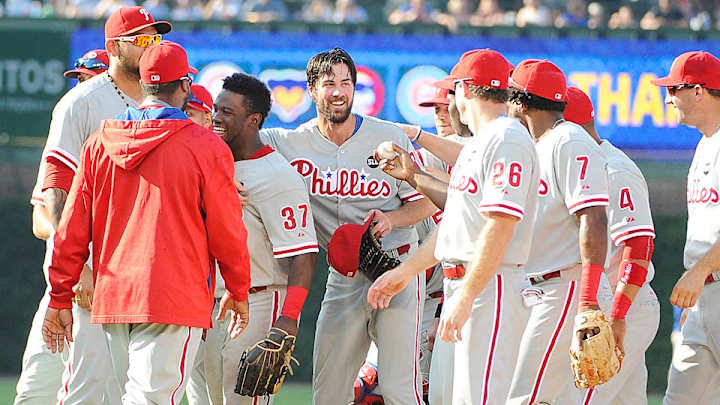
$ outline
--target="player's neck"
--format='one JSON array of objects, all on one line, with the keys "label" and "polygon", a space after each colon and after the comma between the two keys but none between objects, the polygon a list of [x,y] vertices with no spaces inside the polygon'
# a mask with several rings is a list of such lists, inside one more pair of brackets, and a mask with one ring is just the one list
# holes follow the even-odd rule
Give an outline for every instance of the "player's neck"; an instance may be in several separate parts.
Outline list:
[{"label": "player's neck", "polygon": [[234,161],[238,161],[247,160],[257,152],[263,145],[259,138],[259,133],[257,132],[252,136],[245,136],[239,135],[233,138],[229,145],[233,155]]},{"label": "player's neck", "polygon": [[326,138],[337,145],[341,145],[352,136],[356,125],[356,115],[351,113],[347,120],[341,123],[334,123],[326,119],[322,115],[318,115],[317,121],[317,126],[321,134]]},{"label": "player's neck", "polygon": [[704,122],[698,125],[697,124],[697,129],[701,132],[704,137],[711,137],[715,135],[720,129],[720,116],[706,115],[708,119]]},{"label": "player's neck", "polygon": [[528,114],[526,120],[529,132],[536,141],[538,140],[548,133],[558,125],[564,121],[562,113],[551,111],[541,111],[539,110],[532,113]]},{"label": "player's neck", "polygon": [[121,91],[138,102],[142,100],[141,88],[140,87],[139,76],[133,75],[125,71],[116,64],[112,64],[109,66],[108,73],[114,83]]},{"label": "player's neck", "polygon": [[502,103],[496,103],[485,100],[473,99],[469,104],[469,111],[470,115],[468,118],[468,122],[470,130],[474,135],[482,132],[482,128],[507,112],[506,104]]}]

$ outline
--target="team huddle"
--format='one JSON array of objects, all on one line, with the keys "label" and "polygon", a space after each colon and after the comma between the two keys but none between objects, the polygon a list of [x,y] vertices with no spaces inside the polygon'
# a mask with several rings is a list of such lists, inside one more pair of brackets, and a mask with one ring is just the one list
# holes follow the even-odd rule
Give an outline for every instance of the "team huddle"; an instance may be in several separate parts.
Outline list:
[{"label": "team huddle", "polygon": [[[190,405],[270,403],[293,366],[292,350],[320,248],[328,253],[328,278],[313,342],[313,404],[647,404],[645,355],[658,330],[660,304],[651,286],[654,230],[645,178],[633,161],[596,132],[592,101],[581,89],[567,85],[564,73],[549,60],[527,59],[514,66],[499,52],[485,48],[465,52],[425,106],[434,108],[438,135],[352,112],[357,72],[351,56],[340,47],[314,55],[307,64],[307,89],[316,105],[317,117],[293,129],[262,128],[273,103],[265,83],[243,72],[227,76],[216,99],[203,87],[192,83],[193,69],[182,46],[161,38],[173,28],[140,7],[121,7],[105,22],[106,49],[87,52],[66,75],[80,80],[55,106],[33,196],[33,233],[48,244],[43,268],[48,286],[30,330],[14,404],[179,404],[185,394]],[[715,314],[720,277],[718,173],[720,115],[720,60],[706,52],[688,52],[675,59],[668,76],[653,82],[665,88],[682,124],[696,127],[703,135],[688,175],[688,226],[684,273],[673,290],[671,303],[687,310],[681,342],[674,355],[664,404],[709,403],[719,373],[720,325]]]}]

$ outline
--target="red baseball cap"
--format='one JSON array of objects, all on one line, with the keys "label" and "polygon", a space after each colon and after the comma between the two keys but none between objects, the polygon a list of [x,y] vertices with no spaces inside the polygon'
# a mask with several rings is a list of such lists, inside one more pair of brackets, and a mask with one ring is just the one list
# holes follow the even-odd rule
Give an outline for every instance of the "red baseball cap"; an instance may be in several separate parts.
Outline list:
[{"label": "red baseball cap", "polygon": [[565,75],[555,64],[546,60],[530,59],[522,62],[515,67],[510,80],[510,86],[534,95],[556,102],[563,102],[567,100],[566,89],[567,91]]},{"label": "red baseball cap", "polygon": [[122,7],[115,11],[108,19],[105,24],[105,38],[113,38],[130,35],[139,31],[145,28],[153,26],[159,34],[166,34],[172,30],[172,25],[167,21],[155,21],[149,11],[142,7],[137,6],[131,7]]},{"label": "red baseball cap", "polygon": [[501,89],[506,89],[512,66],[503,55],[496,51],[489,49],[479,49],[466,52],[461,58],[452,74],[456,80],[462,80],[474,85],[491,87]]},{"label": "red baseball cap", "polygon": [[686,84],[701,84],[708,88],[720,90],[720,60],[710,53],[703,51],[693,51],[684,53],[677,57],[673,62],[668,76],[650,81],[653,84],[663,87],[668,87]]},{"label": "red baseball cap", "polygon": [[594,120],[594,108],[592,102],[586,93],[576,87],[567,87],[567,104],[564,113],[564,119],[571,122],[581,125],[590,122]]},{"label": "red baseball cap", "polygon": [[82,57],[77,59],[74,64],[74,68],[64,72],[63,76],[69,78],[76,78],[81,74],[86,74],[92,76],[94,76],[104,72],[108,69],[109,63],[109,58],[106,50],[102,49],[96,49],[87,52]]},{"label": "red baseball cap", "polygon": [[450,90],[442,87],[437,87],[434,97],[428,100],[419,103],[419,106],[424,107],[433,107],[438,104],[443,105],[449,105],[449,101],[447,97]]},{"label": "red baseball cap", "polygon": [[183,47],[174,42],[163,40],[157,45],[147,48],[140,59],[139,66],[141,81],[146,84],[155,84],[172,82],[188,75],[191,71],[187,58],[187,54]]},{"label": "red baseball cap", "polygon": [[353,277],[357,271],[359,264],[359,257],[362,238],[363,234],[370,226],[374,217],[374,212],[364,224],[345,224],[338,227],[332,236],[328,244],[328,261],[331,266],[340,273],[349,277]]},{"label": "red baseball cap", "polygon": [[212,96],[208,90],[203,86],[199,84],[191,84],[191,95],[189,100],[187,106],[196,110],[205,112],[212,113],[213,100]]}]

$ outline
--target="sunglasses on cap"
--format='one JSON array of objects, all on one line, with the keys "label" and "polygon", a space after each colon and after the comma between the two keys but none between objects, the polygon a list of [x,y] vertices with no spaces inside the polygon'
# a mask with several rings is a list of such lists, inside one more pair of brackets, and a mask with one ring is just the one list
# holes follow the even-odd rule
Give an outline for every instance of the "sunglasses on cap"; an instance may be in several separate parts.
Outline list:
[{"label": "sunglasses on cap", "polygon": [[92,59],[80,58],[75,61],[74,66],[75,69],[84,68],[92,70],[99,69],[106,69],[109,67],[105,63],[97,59]]},{"label": "sunglasses on cap", "polygon": [[700,83],[696,84],[685,84],[674,86],[668,86],[667,89],[669,95],[674,96],[679,90],[687,88],[693,88],[697,86],[702,86],[705,84],[703,83]]},{"label": "sunglasses on cap", "polygon": [[156,45],[162,40],[162,34],[137,34],[139,35],[108,38],[106,39],[111,40],[115,40],[125,42],[129,42],[133,45],[141,48],[145,48]]}]

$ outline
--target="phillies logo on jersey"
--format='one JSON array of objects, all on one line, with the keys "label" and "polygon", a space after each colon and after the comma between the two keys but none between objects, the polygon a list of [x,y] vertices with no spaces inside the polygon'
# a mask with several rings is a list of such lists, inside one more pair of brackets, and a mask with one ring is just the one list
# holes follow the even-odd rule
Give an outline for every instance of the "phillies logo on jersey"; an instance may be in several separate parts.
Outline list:
[{"label": "phillies logo on jersey", "polygon": [[450,180],[449,187],[451,189],[457,190],[462,192],[466,192],[470,194],[477,194],[479,190],[478,183],[476,179],[472,177],[468,177],[464,175],[452,175]]},{"label": "phillies logo on jersey", "polygon": [[371,178],[369,174],[363,170],[340,168],[333,170],[328,167],[326,170],[322,170],[312,161],[307,159],[299,158],[290,162],[292,165],[302,177],[310,179],[310,194],[314,195],[331,196],[336,196],[342,198],[362,198],[366,199],[381,198],[386,198],[390,197],[392,191],[391,186],[387,181]]},{"label": "phillies logo on jersey", "polygon": [[720,195],[715,187],[706,187],[700,184],[701,179],[693,179],[689,181],[687,189],[687,200],[688,204],[717,204],[720,200]]}]

